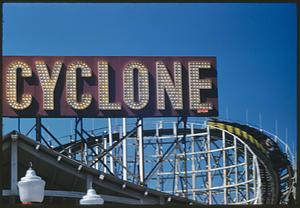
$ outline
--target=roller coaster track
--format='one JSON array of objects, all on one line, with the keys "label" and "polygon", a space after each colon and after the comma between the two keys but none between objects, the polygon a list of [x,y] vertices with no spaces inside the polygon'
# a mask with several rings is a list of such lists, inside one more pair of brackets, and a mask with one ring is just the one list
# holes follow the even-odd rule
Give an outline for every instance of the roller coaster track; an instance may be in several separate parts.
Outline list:
[{"label": "roller coaster track", "polygon": [[[248,146],[258,158],[258,162],[260,182],[260,187],[257,193],[260,200],[253,202],[255,203],[270,204],[292,204],[294,201],[294,187],[296,180],[295,167],[293,167],[291,154],[280,146],[277,137],[254,127],[233,122],[223,121],[215,119],[208,121],[204,127],[192,129],[194,135],[207,133],[207,126],[209,129],[210,137],[214,140],[222,137],[222,132],[225,132],[236,137]],[[84,144],[85,144],[92,149],[95,145],[108,136],[107,134],[108,133],[96,136],[88,132],[84,132],[86,137],[76,141],[71,142],[55,147],[54,150],[60,153],[70,156],[70,152],[76,154],[82,151]],[[103,157],[120,144],[122,140],[131,137],[136,137],[136,128],[126,133],[126,136],[122,136],[120,132],[115,132],[111,134],[114,142],[112,146],[98,154],[93,154],[96,159],[100,161]],[[169,128],[160,129],[158,136],[157,129],[147,129],[143,131],[143,137],[152,137],[173,135],[174,129]],[[178,127],[176,137],[181,138],[191,133],[191,129],[179,128]],[[234,141],[233,139],[226,139],[226,145],[228,146],[233,145]],[[237,145],[237,151],[243,151],[243,145]],[[89,165],[93,166],[95,162]]]},{"label": "roller coaster track", "polygon": [[267,204],[279,204],[285,201],[289,201],[289,203],[293,203],[292,195],[291,195],[295,181],[295,174],[291,163],[286,153],[281,150],[278,144],[274,141],[272,137],[266,133],[253,127],[246,125],[242,125],[238,123],[233,123],[215,120],[215,121],[208,122],[208,125],[216,126],[227,130],[243,139],[251,148],[259,158],[259,165],[261,176],[261,181],[262,185],[261,189],[262,199],[262,203]]}]

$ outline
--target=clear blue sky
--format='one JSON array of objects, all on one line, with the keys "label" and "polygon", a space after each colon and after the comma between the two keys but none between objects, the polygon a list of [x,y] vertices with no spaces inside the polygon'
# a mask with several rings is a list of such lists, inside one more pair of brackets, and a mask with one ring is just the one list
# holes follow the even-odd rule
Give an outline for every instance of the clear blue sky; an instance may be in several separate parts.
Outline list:
[{"label": "clear blue sky", "polygon": [[[249,113],[249,122],[259,126],[259,111],[262,116],[262,125],[264,129],[274,132],[276,118],[278,122],[279,137],[285,138],[285,129],[288,128],[288,138],[291,145],[296,144],[296,74],[297,48],[296,5],[291,3],[286,4],[160,4],[7,4],[3,6],[4,15],[3,32],[3,55],[52,56],[64,55],[93,56],[217,56],[219,105],[220,117],[226,118],[226,107],[229,119],[245,121],[246,108]],[[6,118],[4,125],[5,133],[16,127],[16,122]],[[61,127],[60,135],[70,133]],[[22,122],[23,128],[29,128],[28,122]],[[53,121],[53,125],[58,123]]]}]

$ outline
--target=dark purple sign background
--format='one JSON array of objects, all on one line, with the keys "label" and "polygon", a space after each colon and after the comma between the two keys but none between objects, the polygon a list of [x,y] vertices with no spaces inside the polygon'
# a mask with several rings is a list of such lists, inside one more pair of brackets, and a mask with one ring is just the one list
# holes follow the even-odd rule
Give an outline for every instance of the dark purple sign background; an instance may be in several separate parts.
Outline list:
[{"label": "dark purple sign background", "polygon": [[[34,117],[38,115],[45,117],[143,117],[166,116],[218,116],[217,83],[216,61],[215,57],[122,57],[84,57],[44,56],[27,57],[19,56],[5,56],[3,62],[3,116],[10,117]],[[141,62],[149,69],[149,84],[150,98],[146,107],[141,110],[131,110],[123,101],[123,69],[129,62]],[[182,64],[183,86],[183,110],[173,110],[171,104],[167,95],[166,98],[166,110],[158,110],[156,106],[156,61],[162,61],[166,66],[173,78],[174,62],[177,61]],[[92,104],[86,110],[75,110],[67,104],[66,97],[66,70],[68,65],[76,61],[80,61],[84,62],[91,68],[93,73],[91,78],[78,78],[84,81],[78,82],[81,86],[83,92],[91,94],[93,98]],[[22,89],[17,92],[31,94],[33,98],[31,104],[27,109],[21,110],[15,110],[7,103],[6,94],[6,75],[9,64],[16,61],[22,61],[28,64],[33,72],[33,76],[29,78],[22,78],[22,86],[17,87]],[[206,61],[211,63],[212,69],[205,69],[201,70],[201,79],[208,78],[212,80],[213,85],[213,89],[201,90],[201,103],[209,102],[213,104],[213,109],[206,113],[199,112],[189,109],[189,92],[188,63],[191,61]],[[34,63],[33,62],[43,60],[51,71],[55,61],[62,61],[63,65],[57,83],[55,90],[55,109],[50,111],[43,110],[43,92]],[[97,61],[107,61],[109,65],[110,75],[109,79],[110,85],[110,102],[118,102],[122,104],[122,110],[116,111],[104,110],[98,110],[98,74]]]}]

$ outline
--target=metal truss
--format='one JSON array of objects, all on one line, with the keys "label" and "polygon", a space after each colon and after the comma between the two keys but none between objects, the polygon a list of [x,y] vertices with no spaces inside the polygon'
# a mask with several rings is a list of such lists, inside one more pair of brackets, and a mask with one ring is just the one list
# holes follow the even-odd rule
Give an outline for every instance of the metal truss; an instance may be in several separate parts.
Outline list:
[{"label": "metal truss", "polygon": [[[172,122],[161,121],[154,123],[143,123],[143,119],[139,119],[133,124],[126,123],[126,119],[122,118],[122,125],[112,125],[112,119],[107,119],[107,128],[88,130],[83,129],[83,119],[76,117],[75,122],[74,134],[67,136],[68,140],[63,143],[57,138],[44,126],[40,120],[36,124],[36,134],[38,140],[53,149],[98,170],[100,172],[109,173],[119,178],[144,186],[179,196],[183,196],[207,204],[260,204],[262,200],[260,170],[258,157],[244,141],[235,135],[225,130],[202,123],[190,123],[184,117]],[[282,172],[280,177],[281,187],[289,192],[291,184],[285,182],[286,173]],[[52,140],[48,142],[42,134],[49,134]],[[286,193],[286,197],[283,201],[287,202],[290,193]],[[273,135],[277,141],[282,142],[278,137]],[[287,152],[289,151],[288,145],[284,144]],[[289,158],[292,153],[287,153]],[[52,142],[56,143],[55,147]]]}]

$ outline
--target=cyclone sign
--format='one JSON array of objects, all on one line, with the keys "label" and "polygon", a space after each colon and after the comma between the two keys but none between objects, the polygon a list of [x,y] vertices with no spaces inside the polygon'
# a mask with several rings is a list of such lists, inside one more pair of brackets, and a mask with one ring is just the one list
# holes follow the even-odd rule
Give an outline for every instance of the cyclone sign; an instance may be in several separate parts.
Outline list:
[{"label": "cyclone sign", "polygon": [[34,117],[38,115],[44,117],[143,117],[166,116],[218,116],[216,57],[121,57],[51,56],[5,56],[3,60],[2,74],[3,78],[3,116],[12,117]]}]

